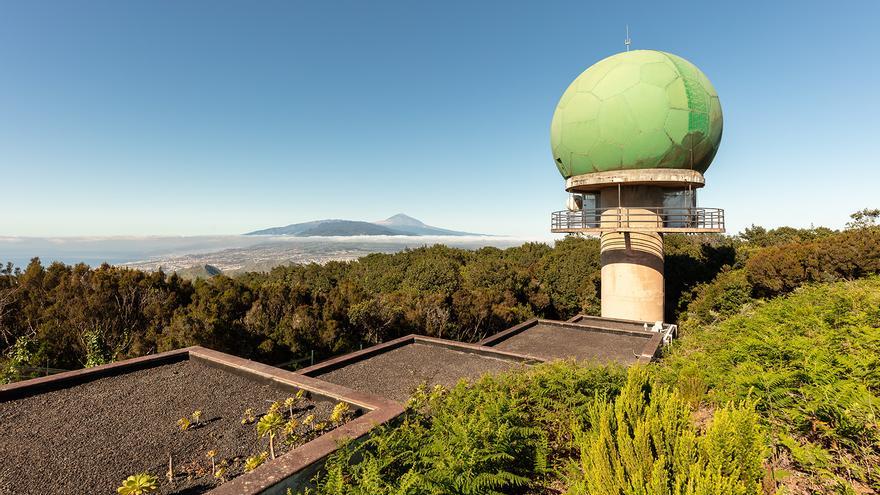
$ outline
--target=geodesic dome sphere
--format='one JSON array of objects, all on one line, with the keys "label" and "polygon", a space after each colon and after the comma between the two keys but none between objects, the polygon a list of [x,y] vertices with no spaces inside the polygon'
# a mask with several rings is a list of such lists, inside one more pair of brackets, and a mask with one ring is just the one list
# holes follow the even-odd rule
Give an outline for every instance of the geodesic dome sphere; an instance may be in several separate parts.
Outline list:
[{"label": "geodesic dome sphere", "polygon": [[691,169],[704,173],[709,166],[720,144],[723,124],[722,113],[717,93],[707,77],[695,66],[683,58],[664,52],[649,50],[636,50],[611,56],[591,66],[574,80],[561,97],[551,122],[551,147],[557,167],[564,177],[612,170],[656,168]]}]

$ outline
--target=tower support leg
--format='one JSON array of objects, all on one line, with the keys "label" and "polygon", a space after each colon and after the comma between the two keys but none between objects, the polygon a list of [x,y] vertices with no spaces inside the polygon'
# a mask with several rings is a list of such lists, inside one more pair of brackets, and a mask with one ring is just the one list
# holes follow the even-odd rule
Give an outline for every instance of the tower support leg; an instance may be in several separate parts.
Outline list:
[{"label": "tower support leg", "polygon": [[659,233],[625,232],[606,232],[601,235],[600,247],[601,259],[601,313],[603,317],[627,319],[647,322],[664,321],[664,274],[663,240]]}]

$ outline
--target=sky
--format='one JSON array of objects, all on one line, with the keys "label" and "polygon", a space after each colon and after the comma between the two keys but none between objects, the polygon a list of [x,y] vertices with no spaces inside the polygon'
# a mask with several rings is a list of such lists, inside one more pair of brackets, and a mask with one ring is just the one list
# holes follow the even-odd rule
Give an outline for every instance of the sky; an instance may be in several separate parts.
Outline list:
[{"label": "sky", "polygon": [[634,48],[666,50],[692,61],[706,73],[719,93],[724,114],[724,136],[699,198],[700,206],[725,208],[729,233],[752,224],[841,227],[854,210],[880,206],[880,165],[877,150],[880,110],[880,1],[775,2],[405,1],[45,1],[0,1],[0,236],[217,235],[324,218],[378,220],[403,211],[432,225],[468,231],[528,237],[549,237],[549,212],[563,209],[566,196],[549,148],[549,125],[555,105],[568,84],[592,63],[624,49],[624,26],[629,25]]}]

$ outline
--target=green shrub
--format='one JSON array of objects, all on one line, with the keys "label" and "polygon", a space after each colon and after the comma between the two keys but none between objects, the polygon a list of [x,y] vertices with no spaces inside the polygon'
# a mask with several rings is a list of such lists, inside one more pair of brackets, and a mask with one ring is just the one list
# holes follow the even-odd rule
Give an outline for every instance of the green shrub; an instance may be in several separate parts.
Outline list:
[{"label": "green shrub", "polygon": [[573,420],[587,411],[595,400],[616,394],[623,381],[623,371],[618,368],[589,368],[564,361],[496,376],[486,376],[471,386],[463,382],[449,390],[421,390],[416,393],[402,422],[394,427],[387,427],[358,446],[344,448],[328,460],[326,473],[318,481],[317,494],[483,494],[519,492],[543,486],[552,481],[554,468],[563,463],[574,446],[572,431]]},{"label": "green shrub", "polygon": [[745,304],[751,301],[752,287],[747,278],[745,271],[741,269],[722,271],[711,283],[701,284],[693,290],[696,295],[687,307],[686,316],[680,321],[680,326],[687,327],[694,325],[712,323],[725,319],[738,313]]},{"label": "green shrub", "polygon": [[673,322],[678,320],[678,311],[686,306],[694,288],[700,284],[711,282],[724,267],[736,266],[738,262],[737,249],[737,242],[731,238],[713,234],[709,235],[690,236],[681,234],[664,235],[664,240],[665,320]]},{"label": "green shrub", "polygon": [[874,227],[846,231],[822,237],[810,242],[797,242],[778,245],[759,250],[752,254],[746,264],[746,269],[749,282],[754,286],[755,295],[759,297],[772,297],[790,292],[801,285],[811,282],[826,282],[838,280],[850,280],[880,273],[880,228]]},{"label": "green shrub", "polygon": [[803,287],[787,297],[775,299],[716,324],[693,327],[678,340],[659,364],[658,374],[667,383],[690,387],[684,380],[696,380],[705,384],[707,401],[718,404],[751,399],[769,427],[777,450],[788,453],[798,469],[834,484],[842,480],[857,480],[880,490],[880,427],[877,420],[880,409],[880,276],[861,280]]},{"label": "green shrub", "polygon": [[758,425],[757,417],[751,405],[727,406],[716,411],[711,422],[704,432],[699,432],[691,420],[691,408],[677,393],[665,387],[652,385],[647,369],[635,367],[630,370],[626,385],[614,402],[597,402],[590,412],[591,427],[580,434],[580,461],[568,493],[573,495],[674,494],[753,494],[758,492],[763,475],[764,439]]}]

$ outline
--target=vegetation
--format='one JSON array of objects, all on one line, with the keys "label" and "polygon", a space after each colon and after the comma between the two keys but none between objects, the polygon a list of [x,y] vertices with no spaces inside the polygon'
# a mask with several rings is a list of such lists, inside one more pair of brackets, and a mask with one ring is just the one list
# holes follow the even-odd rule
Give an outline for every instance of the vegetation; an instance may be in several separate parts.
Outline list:
[{"label": "vegetation", "polygon": [[201,422],[202,410],[195,410],[190,417],[185,417],[178,419],[176,423],[178,427],[181,431],[184,431],[201,426]]},{"label": "vegetation", "polygon": [[261,438],[268,437],[269,443],[269,451],[272,459],[275,459],[274,439],[277,435],[279,431],[283,429],[285,422],[283,418],[278,412],[271,411],[261,417],[256,426],[258,434]]},{"label": "vegetation", "polygon": [[787,243],[765,249],[751,256],[746,265],[749,280],[757,296],[768,297],[790,292],[799,286],[811,282],[821,282],[844,279],[849,280],[880,272],[880,228],[870,228],[850,231],[804,243]]},{"label": "vegetation", "polygon": [[[448,391],[438,387],[415,394],[402,423],[388,428],[361,444],[341,450],[329,460],[326,474],[318,480],[317,494],[435,494],[544,493],[558,486],[562,477],[572,493],[754,493],[762,478],[763,440],[756,416],[749,404],[719,410],[707,431],[699,432],[690,422],[690,406],[673,391],[662,387],[653,389],[646,368],[633,368],[627,377],[622,369],[588,367],[569,362],[557,362],[493,377],[484,377],[472,386],[463,382]],[[716,492],[703,490],[720,486]]]},{"label": "vegetation", "polygon": [[305,396],[305,390],[298,390],[296,394],[292,397],[288,397],[284,402],[284,406],[288,409],[290,419],[295,415],[293,410],[297,403],[302,400]]},{"label": "vegetation", "polygon": [[673,345],[658,367],[665,382],[693,389],[696,382],[707,393],[702,400],[711,405],[747,399],[752,401],[770,429],[773,452],[771,468],[784,471],[802,471],[811,476],[810,485],[820,491],[839,485],[863,484],[880,491],[880,426],[877,419],[880,411],[880,276],[862,280],[804,287],[788,297],[748,304],[735,316],[713,324],[688,326],[683,337]]},{"label": "vegetation", "polygon": [[[10,266],[0,269],[0,355],[0,380],[14,381],[39,368],[73,369],[196,344],[272,364],[308,357],[313,350],[317,358],[329,357],[411,333],[416,333],[472,342],[534,316],[565,319],[581,312],[598,312],[599,276],[598,240],[569,238],[550,246],[533,242],[509,249],[485,248],[473,251],[436,246],[389,254],[374,254],[349,263],[280,267],[268,273],[252,273],[233,278],[219,275],[207,280],[187,281],[174,274],[152,273],[105,265],[93,269],[84,265],[42,264],[36,259],[22,270]],[[736,241],[727,237],[668,237],[667,268],[671,314],[676,312],[678,297],[699,283],[711,281],[722,266],[736,263]]]},{"label": "vegetation", "polygon": [[252,471],[258,467],[265,462],[268,458],[268,452],[262,452],[258,454],[247,458],[245,462],[244,467],[245,471],[248,472]]},{"label": "vegetation", "polygon": [[217,466],[215,471],[214,471],[213,475],[220,483],[224,483],[226,481],[226,477],[228,470],[228,466],[227,461],[224,460]]},{"label": "vegetation", "polygon": [[253,409],[248,407],[244,412],[241,421],[241,425],[253,424],[256,420]]},{"label": "vegetation", "polygon": [[178,427],[181,431],[185,431],[191,428],[192,424],[189,418],[185,417],[178,419],[176,423]]},{"label": "vegetation", "polygon": [[691,420],[691,405],[676,391],[652,384],[646,370],[634,368],[620,394],[614,401],[598,401],[588,416],[590,427],[586,432],[575,428],[579,452],[578,467],[567,492],[573,495],[663,494],[753,494],[759,491],[762,477],[765,442],[752,406],[748,403],[738,406],[726,406],[718,410],[706,428],[700,432]]},{"label": "vegetation", "polygon": [[[623,370],[557,362],[457,385],[452,390],[422,389],[412,398],[404,418],[395,427],[386,427],[364,443],[341,450],[329,461],[314,494],[517,493],[625,494],[868,493],[880,492],[880,428],[877,421],[880,395],[880,276],[861,280],[804,287],[793,294],[766,302],[749,299],[726,318],[717,313],[714,323],[695,323],[706,317],[687,317],[688,330],[659,363],[630,369],[625,381]],[[717,294],[715,307],[724,308],[743,297],[744,272],[735,270],[723,272],[706,294]],[[694,300],[704,313],[713,297]]]},{"label": "vegetation", "polygon": [[[460,384],[450,389],[419,389],[398,424],[383,427],[363,443],[345,446],[330,459],[313,492],[321,494],[496,493],[698,494],[725,493],[879,493],[880,489],[880,233],[874,209],[855,213],[847,230],[750,227],[739,236],[665,236],[668,320],[679,322],[681,336],[657,363],[627,371],[560,361]],[[388,255],[371,255],[355,262],[278,268],[268,273],[187,282],[173,275],[150,274],[106,266],[95,268],[34,262],[21,272],[8,265],[0,274],[0,345],[5,346],[4,380],[21,379],[33,366],[78,367],[196,343],[271,363],[298,359],[314,349],[321,358],[414,332],[470,342],[533,316],[559,318],[598,311],[599,275],[598,242],[568,237],[552,248],[537,243],[504,250],[485,248],[473,252],[437,246]],[[287,445],[309,440],[351,413],[340,403],[328,421],[295,417],[299,393],[258,416],[245,410],[242,425],[256,423],[261,436],[269,436],[269,451],[246,460],[250,471],[274,454],[277,435],[283,434]],[[226,467],[221,461],[214,472],[222,479]]]},{"label": "vegetation", "polygon": [[334,407],[328,420],[335,425],[341,424],[346,421],[349,416],[351,412],[350,407],[347,403],[343,402],[338,402]]},{"label": "vegetation", "polygon": [[117,493],[121,495],[144,495],[155,492],[158,488],[158,481],[156,477],[147,473],[141,473],[130,476],[123,482],[121,486],[117,488]]},{"label": "vegetation", "polygon": [[215,459],[217,455],[217,451],[212,449],[213,450],[209,450],[206,454],[206,458],[207,457],[210,459],[212,468],[212,475],[216,475],[217,472]]},{"label": "vegetation", "polygon": [[[880,428],[877,421],[880,386],[880,283],[878,274],[877,227],[835,233],[816,229],[764,231],[760,247],[740,240],[730,245],[688,244],[693,250],[680,249],[691,259],[719,259],[718,253],[732,248],[734,262],[720,266],[711,279],[682,290],[680,310],[683,336],[660,362],[631,373],[625,385],[607,375],[596,381],[610,386],[598,394],[588,383],[573,387],[562,376],[598,371],[570,363],[545,364],[530,371],[485,378],[474,384],[417,393],[399,427],[384,430],[365,443],[339,452],[318,484],[317,493],[540,493],[562,490],[571,493],[874,493],[880,491]],[[824,275],[792,277],[786,286],[769,286],[765,258],[784,253],[788,263],[809,267],[818,242],[823,250]],[[533,406],[556,403],[559,409],[538,413]],[[846,281],[819,286],[815,281]]]},{"label": "vegetation", "polygon": [[[315,354],[320,359],[412,333],[472,342],[534,316],[565,319],[578,313],[597,314],[600,274],[598,240],[571,237],[557,242],[553,248],[535,242],[503,250],[490,247],[472,251],[436,246],[389,254],[374,254],[353,262],[281,267],[266,273],[250,273],[234,278],[219,275],[207,280],[187,281],[173,274],[149,273],[119,267],[52,264],[46,268],[36,258],[23,270],[8,265],[0,270],[0,380],[15,381],[40,368],[72,369],[196,344],[272,364],[287,362]],[[705,286],[724,271],[744,270],[752,295],[768,298],[788,292],[805,283],[862,277],[880,271],[880,227],[869,227],[871,217],[864,214],[856,221],[865,227],[838,232],[827,229],[748,229],[740,236],[665,236],[666,307],[669,321],[677,321]]]}]

